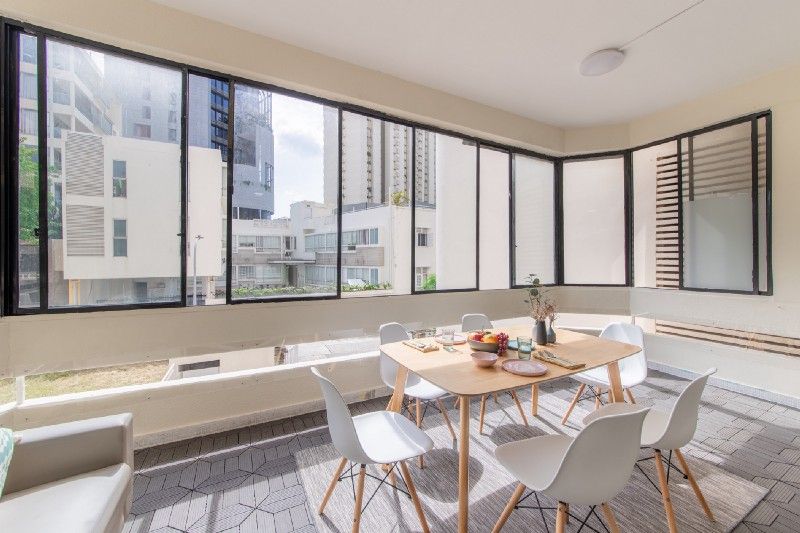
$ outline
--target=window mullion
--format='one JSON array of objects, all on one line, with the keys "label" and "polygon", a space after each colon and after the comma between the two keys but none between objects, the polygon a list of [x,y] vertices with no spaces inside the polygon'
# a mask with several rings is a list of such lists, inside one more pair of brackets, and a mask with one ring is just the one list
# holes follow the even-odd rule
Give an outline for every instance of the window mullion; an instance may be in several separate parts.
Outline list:
[{"label": "window mullion", "polygon": [[48,298],[49,292],[48,286],[49,282],[48,263],[49,250],[48,235],[48,153],[47,130],[47,79],[46,40],[44,36],[37,34],[37,77],[38,99],[37,105],[38,117],[38,171],[39,185],[38,189],[39,195],[38,201],[39,213],[39,289],[40,311],[45,313],[49,308]]}]

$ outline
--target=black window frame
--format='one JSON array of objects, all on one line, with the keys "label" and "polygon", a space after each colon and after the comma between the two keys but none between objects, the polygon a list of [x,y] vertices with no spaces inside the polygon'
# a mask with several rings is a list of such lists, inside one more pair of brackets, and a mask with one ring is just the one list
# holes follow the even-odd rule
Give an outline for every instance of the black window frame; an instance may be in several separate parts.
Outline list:
[{"label": "black window frame", "polygon": [[[235,109],[235,83],[332,107],[338,110],[339,160],[337,226],[337,237],[342,238],[342,146],[341,141],[342,115],[345,111],[406,126],[412,130],[412,185],[415,181],[417,129],[457,137],[476,145],[476,175],[475,288],[417,291],[415,281],[416,228],[414,219],[416,187],[411,188],[411,295],[435,293],[480,291],[480,252],[479,243],[480,221],[480,153],[482,146],[509,152],[509,285],[512,289],[524,287],[515,283],[514,244],[514,210],[513,159],[516,154],[552,162],[554,167],[554,194],[555,198],[554,245],[555,285],[563,285],[563,161],[596,157],[621,156],[625,158],[625,215],[626,283],[619,285],[576,285],[581,286],[632,286],[633,274],[632,226],[634,205],[632,199],[632,155],[634,151],[670,141],[680,142],[682,138],[746,121],[766,118],[766,236],[767,290],[745,294],[773,295],[772,248],[772,211],[771,110],[765,110],[623,150],[577,155],[558,156],[488,140],[460,132],[406,119],[358,105],[307,94],[260,81],[153,56],[0,16],[0,42],[4,43],[0,61],[2,80],[0,90],[0,115],[2,119],[0,130],[0,221],[0,316],[180,307],[188,306],[186,283],[187,172],[188,128],[188,77],[190,73],[211,78],[227,89],[229,115]],[[20,47],[14,41],[20,32],[37,37],[39,73],[37,80],[40,101],[38,122],[40,142],[46,142],[46,39],[88,48],[157,66],[175,69],[182,73],[181,118],[180,122],[181,192],[180,274],[181,294],[175,301],[168,302],[55,308],[47,307],[47,270],[43,265],[44,276],[40,277],[41,297],[39,308],[19,308],[18,301],[16,185],[16,154],[18,142],[18,61],[22,59]],[[337,255],[337,289],[335,295],[232,299],[231,287],[232,277],[233,164],[229,164],[227,178],[226,304],[232,304],[337,299],[341,299],[341,245]],[[228,116],[226,153],[234,153],[234,121]],[[44,179],[39,209],[46,214],[47,185]],[[687,291],[737,293],[742,291],[683,288]],[[46,161],[40,167],[40,174],[46,174]],[[42,257],[47,260],[47,246],[43,246]],[[756,233],[754,247],[759,246]]]}]

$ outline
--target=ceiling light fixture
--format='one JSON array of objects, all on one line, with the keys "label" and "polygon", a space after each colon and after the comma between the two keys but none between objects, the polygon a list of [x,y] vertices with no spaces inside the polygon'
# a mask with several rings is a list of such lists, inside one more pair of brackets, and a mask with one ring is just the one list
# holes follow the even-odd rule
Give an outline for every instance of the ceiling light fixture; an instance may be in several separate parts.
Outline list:
[{"label": "ceiling light fixture", "polygon": [[600,76],[608,73],[619,67],[623,62],[625,55],[623,51],[619,49],[613,48],[600,50],[593,53],[584,58],[579,67],[579,72],[584,76]]}]

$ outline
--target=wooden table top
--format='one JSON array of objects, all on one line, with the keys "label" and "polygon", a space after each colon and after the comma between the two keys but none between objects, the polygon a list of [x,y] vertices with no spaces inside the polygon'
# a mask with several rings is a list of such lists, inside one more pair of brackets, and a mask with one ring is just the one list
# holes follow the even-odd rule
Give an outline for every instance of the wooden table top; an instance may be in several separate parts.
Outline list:
[{"label": "wooden table top", "polygon": [[[640,347],[576,332],[556,328],[557,342],[546,346],[546,350],[570,360],[585,363],[585,367],[573,370],[540,361],[548,367],[548,373],[538,377],[523,377],[504,371],[501,366],[506,359],[517,358],[517,352],[510,350],[500,357],[495,365],[489,368],[479,368],[474,364],[470,355],[473,351],[468,344],[456,345],[457,352],[447,352],[440,346],[440,350],[424,353],[399,342],[380,345],[381,351],[416,374],[453,394],[470,396],[502,391],[560,378],[623,359],[641,351]],[[507,333],[511,339],[521,336],[531,336],[531,326],[524,325],[505,328],[496,328],[490,331]],[[430,338],[417,340],[436,342]]]}]

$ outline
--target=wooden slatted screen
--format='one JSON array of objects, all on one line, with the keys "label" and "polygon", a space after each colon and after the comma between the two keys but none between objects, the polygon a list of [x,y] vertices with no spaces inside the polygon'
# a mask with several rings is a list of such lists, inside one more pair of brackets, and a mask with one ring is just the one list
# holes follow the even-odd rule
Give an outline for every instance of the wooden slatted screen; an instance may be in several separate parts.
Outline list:
[{"label": "wooden slatted screen", "polygon": [[795,338],[755,332],[710,326],[660,320],[655,321],[655,330],[657,334],[710,342],[731,346],[791,356],[800,356],[800,338]]}]

